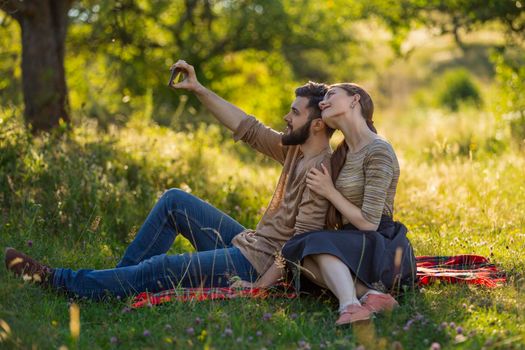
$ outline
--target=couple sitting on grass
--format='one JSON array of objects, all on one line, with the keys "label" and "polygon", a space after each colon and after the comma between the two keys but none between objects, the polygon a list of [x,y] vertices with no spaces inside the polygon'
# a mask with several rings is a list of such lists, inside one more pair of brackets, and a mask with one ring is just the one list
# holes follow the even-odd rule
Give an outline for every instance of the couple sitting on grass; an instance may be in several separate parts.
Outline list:
[{"label": "couple sitting on grass", "polygon": [[[338,299],[340,305],[337,326],[370,319],[373,313],[392,310],[399,303],[388,293],[415,282],[416,271],[414,255],[403,224],[393,221],[394,199],[399,176],[399,165],[392,145],[377,135],[372,119],[374,107],[370,95],[356,84],[346,83],[329,86],[311,82],[296,89],[290,112],[284,117],[287,127],[284,133],[272,130],[204,87],[198,81],[193,67],[181,59],[172,67],[184,71],[184,81],[170,84],[172,88],[192,91],[218,120],[232,131],[235,140],[242,140],[252,147],[282,164],[283,168],[277,187],[267,209],[255,230],[247,229],[226,214],[197,197],[178,189],[167,190],[160,198],[115,268],[100,270],[86,269],[50,268],[12,248],[7,249],[5,255],[6,267],[17,275],[46,287],[78,296],[99,299],[108,294],[123,297],[146,291],[155,292],[178,287],[270,287],[283,277],[285,270],[280,255],[292,266],[299,266],[306,277],[317,285],[330,290]],[[173,256],[166,254],[179,232],[190,241],[197,251]],[[343,131],[344,139],[332,155],[329,140],[335,129]],[[232,276],[238,276],[237,281],[230,285]]]}]

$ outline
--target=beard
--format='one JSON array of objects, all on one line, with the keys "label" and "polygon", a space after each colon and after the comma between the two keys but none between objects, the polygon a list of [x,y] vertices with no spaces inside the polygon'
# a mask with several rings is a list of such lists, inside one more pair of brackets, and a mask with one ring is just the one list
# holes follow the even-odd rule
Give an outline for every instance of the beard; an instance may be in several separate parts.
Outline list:
[{"label": "beard", "polygon": [[304,144],[310,135],[310,126],[313,120],[310,120],[301,127],[296,130],[293,130],[287,134],[283,134],[282,138],[281,143],[286,146],[300,145]]}]

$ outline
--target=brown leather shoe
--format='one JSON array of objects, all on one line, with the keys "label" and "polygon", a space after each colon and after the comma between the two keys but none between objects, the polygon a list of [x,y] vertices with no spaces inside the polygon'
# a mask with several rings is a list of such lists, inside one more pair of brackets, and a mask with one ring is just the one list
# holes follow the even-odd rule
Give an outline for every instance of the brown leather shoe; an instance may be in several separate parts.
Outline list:
[{"label": "brown leather shoe", "polygon": [[369,310],[374,313],[379,313],[385,311],[391,311],[395,308],[399,306],[398,302],[389,294],[368,294],[366,298],[362,305]]},{"label": "brown leather shoe", "polygon": [[40,263],[28,256],[20,252],[13,248],[9,247],[5,251],[5,264],[7,269],[11,271],[17,276],[22,277],[24,281],[34,282],[38,284],[49,285],[53,273],[53,269]]},{"label": "brown leather shoe", "polygon": [[340,316],[336,322],[336,326],[339,326],[361,321],[369,320],[371,318],[372,312],[368,309],[358,304],[352,304],[347,306],[345,310],[340,314]]}]

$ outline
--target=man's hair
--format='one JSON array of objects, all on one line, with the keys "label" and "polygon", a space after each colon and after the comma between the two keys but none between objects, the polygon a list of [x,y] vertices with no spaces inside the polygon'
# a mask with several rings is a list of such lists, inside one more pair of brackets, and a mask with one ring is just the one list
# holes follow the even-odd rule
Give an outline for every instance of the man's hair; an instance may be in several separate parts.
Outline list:
[{"label": "man's hair", "polygon": [[[295,91],[296,97],[304,97],[308,99],[307,107],[310,111],[309,116],[309,120],[313,120],[317,118],[321,118],[321,111],[319,107],[319,103],[323,100],[325,95],[328,90],[329,86],[326,84],[309,81],[309,82],[302,86],[298,87]],[[331,137],[335,130],[330,128],[327,125],[326,128],[328,137]]]}]

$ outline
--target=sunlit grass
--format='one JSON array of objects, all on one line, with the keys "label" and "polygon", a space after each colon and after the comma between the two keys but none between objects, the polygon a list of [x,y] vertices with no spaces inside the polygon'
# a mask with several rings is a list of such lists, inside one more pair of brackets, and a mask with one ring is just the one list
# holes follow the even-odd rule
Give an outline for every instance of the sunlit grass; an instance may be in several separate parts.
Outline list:
[{"label": "sunlit grass", "polygon": [[[472,52],[484,54],[463,57],[447,39],[431,40],[426,37],[411,44],[425,46],[402,62],[391,65],[382,54],[370,55],[371,66],[381,70],[382,78],[371,84],[373,96],[379,95],[375,120],[379,131],[393,144],[401,164],[401,176],[395,203],[395,218],[405,223],[417,255],[479,254],[486,256],[508,272],[508,285],[495,289],[437,284],[401,297],[401,308],[390,315],[380,315],[369,327],[334,328],[336,305],[327,298],[301,298],[294,300],[240,300],[166,305],[129,312],[129,300],[79,301],[73,304],[66,297],[20,282],[0,268],[0,348],[58,348],[62,346],[85,348],[207,348],[345,349],[364,344],[369,349],[427,349],[436,341],[444,348],[464,349],[525,348],[525,257],[522,253],[525,249],[525,156],[511,136],[508,123],[494,105],[494,85],[483,85],[490,74],[483,70],[487,48],[474,37]],[[115,265],[158,197],[168,188],[178,187],[197,195],[230,215],[247,227],[254,227],[270,199],[280,171],[279,166],[256,155],[243,145],[235,145],[228,133],[216,125],[194,126],[183,132],[157,126],[150,122],[151,107],[131,99],[131,115],[127,124],[102,131],[80,111],[76,126],[69,132],[33,139],[22,126],[19,109],[2,109],[0,115],[0,247],[15,246],[53,266],[109,268]],[[480,110],[462,105],[457,113],[446,112],[432,103],[434,84],[430,77],[438,79],[440,71],[458,65],[473,65],[485,104]],[[79,337],[72,337],[71,315],[72,305],[79,306]],[[170,253],[184,252],[192,248],[187,241],[178,237]],[[379,73],[363,72],[363,79]],[[73,93],[72,98],[77,105],[81,102]],[[370,29],[370,35],[381,35]],[[385,37],[377,45],[384,46]]]},{"label": "sunlit grass", "polygon": [[[334,329],[335,305],[327,299],[303,298],[295,300],[240,300],[166,305],[127,312],[128,300],[110,300],[103,302],[78,301],[80,316],[78,346],[102,348],[234,348],[346,348],[366,343],[369,348],[391,349],[398,341],[405,349],[427,349],[435,341],[447,348],[520,348],[524,342],[524,277],[525,259],[521,253],[525,247],[525,182],[522,171],[525,167],[524,155],[509,143],[508,133],[492,126],[489,113],[475,120],[466,112],[460,115],[437,114],[428,118],[399,117],[396,123],[384,118],[379,127],[395,146],[401,160],[402,174],[396,199],[396,218],[406,224],[417,255],[432,255],[469,253],[485,255],[509,272],[509,285],[493,290],[473,287],[438,285],[427,287],[417,294],[408,293],[401,301],[403,306],[392,315],[382,315],[366,328]],[[211,202],[249,227],[253,227],[270,197],[279,172],[277,164],[242,161],[237,147],[214,126],[198,128],[188,133],[177,132],[144,123],[132,124],[103,133],[88,123],[75,127],[69,136],[55,136],[27,143],[24,132],[13,119],[5,118],[2,139],[2,200],[11,204],[2,208],[0,245],[20,248],[54,266],[108,268],[114,265],[158,196],[168,187],[182,187]],[[78,342],[71,337],[69,300],[63,296],[20,282],[1,269],[0,310],[2,346],[9,348],[76,346]],[[486,140],[497,137],[504,147],[495,152],[485,148]],[[180,237],[170,252],[188,251],[190,245]],[[470,130],[468,142],[463,137]],[[472,146],[472,140],[483,146]]]}]

